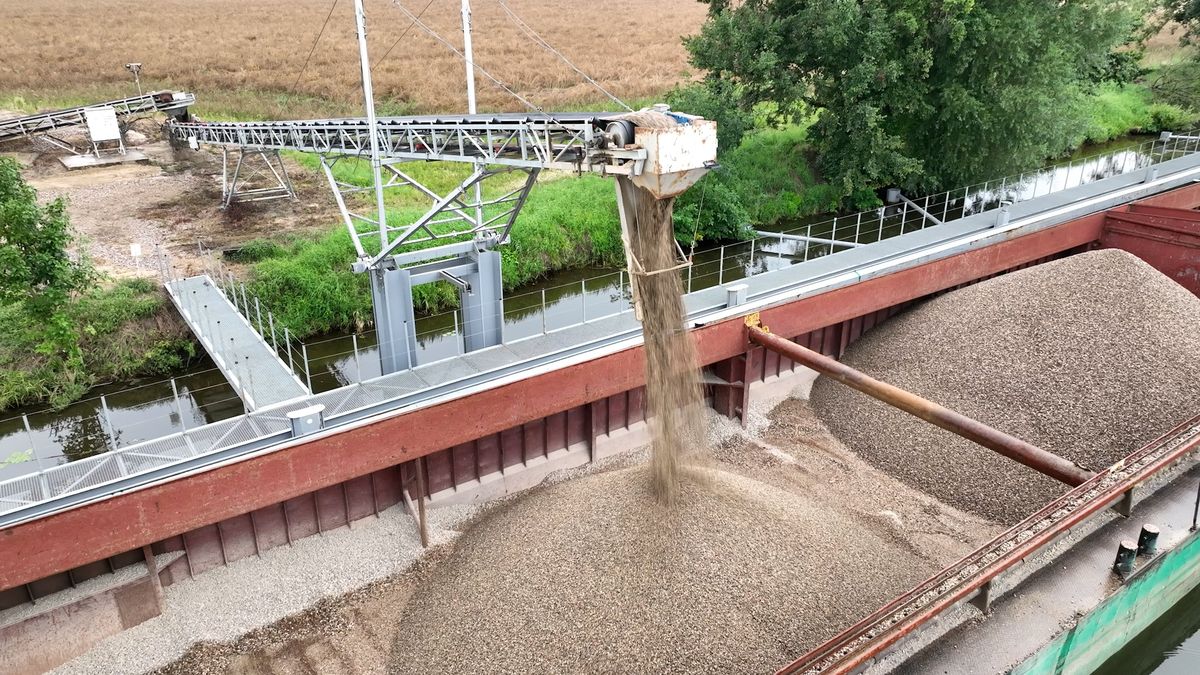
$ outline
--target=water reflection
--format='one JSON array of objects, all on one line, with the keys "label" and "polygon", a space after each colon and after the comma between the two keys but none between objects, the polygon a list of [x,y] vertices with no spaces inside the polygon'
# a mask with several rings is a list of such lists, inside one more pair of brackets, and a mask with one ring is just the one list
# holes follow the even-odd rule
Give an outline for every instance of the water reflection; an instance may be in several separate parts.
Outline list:
[{"label": "water reflection", "polygon": [[[10,462],[0,467],[0,480],[26,474],[32,466],[45,468],[107,451],[116,442],[120,447],[182,431],[185,425],[190,428],[235,416],[243,412],[241,402],[219,372],[207,361],[175,377],[178,399],[173,396],[170,381],[135,381],[99,387],[90,392],[89,398],[72,404],[61,410],[30,409],[6,411],[0,423],[0,462]],[[111,425],[105,424],[104,403]]]}]

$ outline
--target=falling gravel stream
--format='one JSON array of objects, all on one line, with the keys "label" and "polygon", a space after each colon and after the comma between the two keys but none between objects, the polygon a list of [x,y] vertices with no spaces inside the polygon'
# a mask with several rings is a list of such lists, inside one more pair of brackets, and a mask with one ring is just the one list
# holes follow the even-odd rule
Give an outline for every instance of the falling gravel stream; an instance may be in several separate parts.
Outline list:
[{"label": "falling gravel stream", "polygon": [[673,198],[657,200],[645,192],[638,201],[636,225],[631,237],[632,252],[645,272],[636,276],[637,294],[640,300],[646,360],[646,386],[652,429],[651,475],[656,496],[664,504],[673,504],[679,491],[680,476],[702,445],[704,437],[704,420],[701,404],[701,390],[692,341],[686,330],[681,277],[672,270],[677,265],[672,218]]}]

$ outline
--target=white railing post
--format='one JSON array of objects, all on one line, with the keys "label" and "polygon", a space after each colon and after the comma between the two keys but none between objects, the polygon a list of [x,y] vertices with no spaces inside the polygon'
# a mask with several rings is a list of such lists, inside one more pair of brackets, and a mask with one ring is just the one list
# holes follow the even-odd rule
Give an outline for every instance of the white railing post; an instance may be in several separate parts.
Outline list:
[{"label": "white railing post", "polygon": [[352,341],[356,371],[356,376],[359,383],[363,380],[359,355],[358,342],[356,333],[352,333]]},{"label": "white railing post", "polygon": [[116,450],[118,446],[115,431],[112,426],[109,410],[106,400],[106,396],[102,395],[100,398],[102,410],[102,425],[114,451]]},{"label": "white railing post", "polygon": [[186,432],[187,430],[187,425],[178,392],[175,377],[170,380],[176,410],[180,420],[181,429]]},{"label": "white railing post", "polygon": [[[465,351],[465,336],[459,334],[460,328],[459,320],[457,311],[452,311],[453,323],[453,330],[456,340],[455,339],[458,354],[462,355]],[[544,326],[544,320],[543,322],[543,328]]]},{"label": "white railing post", "polygon": [[293,352],[290,346],[290,330],[286,325],[284,329],[285,346],[288,356],[288,361],[289,369],[294,372],[294,363]]},{"label": "white railing post", "polygon": [[582,323],[587,323],[586,304],[587,291],[586,288],[586,280],[581,278],[581,291],[580,295],[581,301],[581,311]]},{"label": "white railing post", "polygon": [[312,392],[311,375],[309,360],[307,352],[307,346],[305,343],[301,343],[302,347],[302,357],[304,361],[306,380],[309,391]]},{"label": "white railing post", "polygon": [[32,433],[31,426],[27,414],[22,414],[22,419],[27,438],[30,445],[30,450],[33,456],[35,463],[38,467],[39,471],[45,469],[42,465],[41,457],[38,455],[36,442]]}]

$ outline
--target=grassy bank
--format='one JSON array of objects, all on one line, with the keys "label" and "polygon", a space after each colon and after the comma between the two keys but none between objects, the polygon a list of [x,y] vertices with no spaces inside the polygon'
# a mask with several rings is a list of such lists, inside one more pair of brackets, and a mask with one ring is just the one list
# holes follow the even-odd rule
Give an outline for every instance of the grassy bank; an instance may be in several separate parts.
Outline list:
[{"label": "grassy bank", "polygon": [[78,398],[91,387],[101,383],[146,375],[167,374],[179,369],[196,356],[196,347],[159,285],[146,279],[127,279],[92,291],[73,300],[69,312],[73,323],[79,327],[84,360],[82,369],[65,373],[38,351],[45,337],[41,326],[29,320],[20,303],[0,307],[0,409],[45,402],[55,405],[64,405]]},{"label": "grassy bank", "polygon": [[1166,130],[1177,131],[1189,128],[1197,122],[1198,113],[1162,99],[1151,87],[1148,80],[1122,85],[1108,83],[1101,85],[1086,103],[1087,114],[1085,127],[1081,129],[1076,144],[1103,143],[1128,134],[1151,134]]}]

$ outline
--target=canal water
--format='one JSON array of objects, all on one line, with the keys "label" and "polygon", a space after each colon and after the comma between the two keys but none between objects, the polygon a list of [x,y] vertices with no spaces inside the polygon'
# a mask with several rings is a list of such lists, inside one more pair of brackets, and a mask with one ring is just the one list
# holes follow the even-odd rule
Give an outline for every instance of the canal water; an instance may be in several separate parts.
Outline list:
[{"label": "canal water", "polygon": [[[124,382],[94,389],[87,398],[58,411],[33,409],[0,411],[0,481],[29,472],[32,462],[45,467],[242,414],[241,401],[208,359],[170,379]],[[781,223],[766,229],[787,236],[803,236],[806,240],[770,237],[688,251],[693,263],[683,274],[688,291],[701,290],[829,254],[843,248],[812,241],[824,239],[852,240],[864,244],[931,224],[903,203],[868,213],[834,217],[831,213]],[[504,302],[504,337],[509,342],[626,311],[631,303],[628,277],[623,270],[591,267],[558,272],[506,295]],[[1087,157],[1108,154],[1104,159],[1071,158],[1070,163],[1016,180],[1007,179],[916,201],[939,219],[950,220],[994,207],[1006,200],[1022,199],[1123,172],[1145,160],[1145,139],[1133,138],[1087,149]],[[375,332],[319,336],[306,341],[307,369],[298,346],[281,350],[281,358],[293,360],[295,370],[317,393],[380,374]],[[462,320],[457,310],[417,318],[419,363],[430,363],[462,353]]]},{"label": "canal water", "polygon": [[1094,673],[1094,675],[1195,675],[1200,672],[1200,587],[1197,587]]}]

